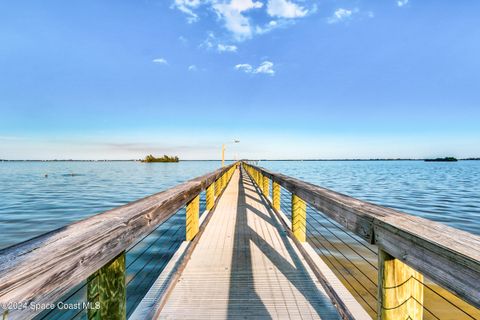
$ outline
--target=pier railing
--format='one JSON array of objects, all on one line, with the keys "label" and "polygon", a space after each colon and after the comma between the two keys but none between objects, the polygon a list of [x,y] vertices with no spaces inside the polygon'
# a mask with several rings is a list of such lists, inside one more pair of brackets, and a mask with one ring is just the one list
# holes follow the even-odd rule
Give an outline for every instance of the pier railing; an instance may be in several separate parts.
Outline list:
[{"label": "pier railing", "polygon": [[203,176],[193,179],[167,190],[66,226],[0,251],[0,319],[30,319],[44,311],[55,308],[57,302],[78,285],[87,280],[87,305],[78,308],[88,309],[88,319],[126,319],[125,251],[147,236],[171,217],[180,209],[186,206],[185,229],[186,241],[192,240],[199,231],[200,192],[206,191],[206,209],[211,210],[214,206],[217,198],[224,190],[238,163],[234,163]]},{"label": "pier railing", "polygon": [[[276,211],[289,215],[291,226],[290,232],[298,243],[308,242],[320,252],[324,253],[330,267],[334,268],[348,287],[371,315],[380,319],[423,319],[425,312],[427,318],[439,319],[434,309],[456,308],[460,318],[478,319],[480,304],[480,237],[442,224],[356,199],[294,178],[243,162],[244,167]],[[429,309],[425,307],[424,298],[437,295],[444,299],[441,304]],[[342,313],[342,302],[333,290],[329,290],[328,283],[319,279],[326,287],[326,291]],[[450,300],[426,282],[430,281],[454,294]],[[356,250],[354,246],[342,240],[342,235],[360,244],[360,250]],[[364,260],[364,266],[353,263],[354,253]],[[375,274],[373,278],[365,266],[370,267]],[[348,310],[343,310],[346,318],[348,318]],[[450,319],[453,313],[446,311]],[[351,283],[350,279],[355,279],[357,283]],[[372,285],[377,292],[371,292]],[[462,305],[453,301],[458,299]],[[372,264],[372,257],[377,259]]]}]

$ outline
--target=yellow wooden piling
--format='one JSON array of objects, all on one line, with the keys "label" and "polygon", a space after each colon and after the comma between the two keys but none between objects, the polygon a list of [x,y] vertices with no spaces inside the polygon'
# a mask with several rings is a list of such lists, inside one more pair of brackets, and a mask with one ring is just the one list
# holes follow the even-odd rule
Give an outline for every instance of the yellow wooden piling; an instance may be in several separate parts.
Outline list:
[{"label": "yellow wooden piling", "polygon": [[273,208],[278,211],[280,210],[281,192],[280,186],[278,183],[274,182],[273,181],[272,192],[272,196]]},{"label": "yellow wooden piling", "polygon": [[268,198],[269,196],[270,190],[270,181],[267,176],[264,176],[263,179],[263,192],[264,196]]},{"label": "yellow wooden piling", "polygon": [[221,180],[220,178],[216,180],[214,184],[215,184],[215,197],[218,197],[220,195],[221,191]]},{"label": "yellow wooden piling", "polygon": [[385,320],[407,319],[416,320],[423,320],[423,299],[424,293],[423,284],[423,275],[418,272],[399,260],[390,255],[383,250],[379,250],[378,258],[379,263],[378,282],[378,320]]},{"label": "yellow wooden piling", "polygon": [[214,182],[207,187],[206,192],[206,208],[207,210],[211,210],[213,208],[215,201],[215,182]]},{"label": "yellow wooden piling", "polygon": [[292,203],[291,207],[292,215],[292,230],[295,237],[301,242],[306,242],[306,202],[296,195],[292,193]]},{"label": "yellow wooden piling", "polygon": [[197,196],[188,203],[186,207],[186,239],[187,241],[191,241],[199,231],[199,200],[200,198],[198,194]]}]

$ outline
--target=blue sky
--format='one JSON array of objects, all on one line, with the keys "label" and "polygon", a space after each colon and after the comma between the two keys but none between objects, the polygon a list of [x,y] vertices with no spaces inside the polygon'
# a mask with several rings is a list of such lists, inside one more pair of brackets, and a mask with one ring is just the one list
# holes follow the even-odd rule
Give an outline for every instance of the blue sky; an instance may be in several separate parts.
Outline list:
[{"label": "blue sky", "polygon": [[227,157],[260,158],[366,158],[385,157],[480,156],[480,30],[478,1],[416,0],[163,0],[100,1],[2,0],[0,7],[0,159],[50,159],[59,158],[94,159],[127,159],[143,157],[146,153],[177,154],[184,159],[219,159],[221,143],[239,139],[242,143],[228,146]]}]

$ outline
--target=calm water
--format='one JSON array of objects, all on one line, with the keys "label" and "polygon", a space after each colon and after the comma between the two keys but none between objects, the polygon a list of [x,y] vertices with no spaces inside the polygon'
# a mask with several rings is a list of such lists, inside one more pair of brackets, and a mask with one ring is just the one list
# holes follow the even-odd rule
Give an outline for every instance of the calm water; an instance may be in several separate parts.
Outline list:
[{"label": "calm water", "polygon": [[[146,164],[134,162],[0,162],[0,249],[72,222],[162,190],[219,167],[220,162],[204,161],[164,164]],[[304,161],[263,161],[260,165],[358,198],[445,223],[473,233],[480,234],[480,161],[462,161],[455,163],[427,163],[420,161],[322,161],[318,162]]]}]

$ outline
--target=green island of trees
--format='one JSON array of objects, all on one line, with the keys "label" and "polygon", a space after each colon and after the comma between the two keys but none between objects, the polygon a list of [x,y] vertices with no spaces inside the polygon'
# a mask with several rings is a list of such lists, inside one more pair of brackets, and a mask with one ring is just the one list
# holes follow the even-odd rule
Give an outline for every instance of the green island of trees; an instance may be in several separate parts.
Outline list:
[{"label": "green island of trees", "polygon": [[446,157],[442,158],[428,159],[426,159],[423,161],[430,162],[454,162],[459,161],[454,157]]},{"label": "green island of trees", "polygon": [[163,157],[157,158],[150,154],[151,155],[147,155],[143,160],[140,161],[149,163],[152,162],[179,162],[179,160],[178,156],[170,156],[164,155]]}]

